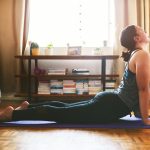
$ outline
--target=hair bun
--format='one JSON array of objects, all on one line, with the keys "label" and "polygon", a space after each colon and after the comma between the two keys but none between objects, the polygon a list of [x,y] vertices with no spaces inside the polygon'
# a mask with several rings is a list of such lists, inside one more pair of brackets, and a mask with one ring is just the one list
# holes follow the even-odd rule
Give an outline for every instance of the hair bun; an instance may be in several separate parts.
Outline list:
[{"label": "hair bun", "polygon": [[130,52],[122,52],[121,58],[122,56],[125,62],[126,60],[126,63],[129,59],[131,54]]}]

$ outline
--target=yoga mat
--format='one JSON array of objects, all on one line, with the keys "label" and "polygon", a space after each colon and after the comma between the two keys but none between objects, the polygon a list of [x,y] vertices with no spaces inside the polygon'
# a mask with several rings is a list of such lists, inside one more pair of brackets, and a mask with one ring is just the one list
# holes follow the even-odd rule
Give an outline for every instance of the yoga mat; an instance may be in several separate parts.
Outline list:
[{"label": "yoga mat", "polygon": [[150,127],[150,126],[146,125],[145,126],[141,119],[142,118],[137,118],[133,116],[131,117],[128,115],[113,123],[103,124],[71,124],[57,123],[53,121],[48,121],[36,120],[32,120],[16,121],[4,122],[0,123],[0,127],[42,127],[59,128],[106,128],[123,129],[128,128],[126,129],[133,128],[149,129]]}]

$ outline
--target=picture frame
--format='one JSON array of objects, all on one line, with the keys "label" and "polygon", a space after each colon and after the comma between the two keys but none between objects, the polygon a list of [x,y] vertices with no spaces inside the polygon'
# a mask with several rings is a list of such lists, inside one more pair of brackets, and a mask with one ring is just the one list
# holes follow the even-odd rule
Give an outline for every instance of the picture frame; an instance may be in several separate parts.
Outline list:
[{"label": "picture frame", "polygon": [[81,46],[68,46],[68,55],[72,55],[70,56],[74,55],[72,56],[77,55],[81,55]]}]

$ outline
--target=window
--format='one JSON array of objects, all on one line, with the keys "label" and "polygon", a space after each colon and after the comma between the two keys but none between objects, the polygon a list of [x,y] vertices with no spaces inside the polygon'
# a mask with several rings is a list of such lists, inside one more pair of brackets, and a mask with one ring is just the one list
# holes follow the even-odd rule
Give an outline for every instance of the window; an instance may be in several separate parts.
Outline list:
[{"label": "window", "polygon": [[104,41],[107,41],[109,46],[113,45],[114,22],[114,9],[113,0],[31,0],[31,9],[30,14],[31,12],[29,31],[29,40],[37,42],[41,46],[45,46],[51,43],[56,47],[66,47],[68,43],[71,45],[76,45],[84,47],[99,47],[103,45]]}]

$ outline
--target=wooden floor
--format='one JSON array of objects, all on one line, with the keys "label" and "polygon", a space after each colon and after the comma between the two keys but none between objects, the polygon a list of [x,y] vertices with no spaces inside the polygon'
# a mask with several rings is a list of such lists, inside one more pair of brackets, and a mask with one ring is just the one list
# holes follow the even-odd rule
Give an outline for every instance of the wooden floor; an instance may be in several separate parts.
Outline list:
[{"label": "wooden floor", "polygon": [[[64,129],[52,128],[54,129],[45,128],[13,127],[10,128],[6,127],[0,127],[0,150],[150,150],[150,130],[148,129]],[[0,108],[2,110],[6,104],[1,103]],[[13,103],[14,107],[18,106],[18,103]]]}]

